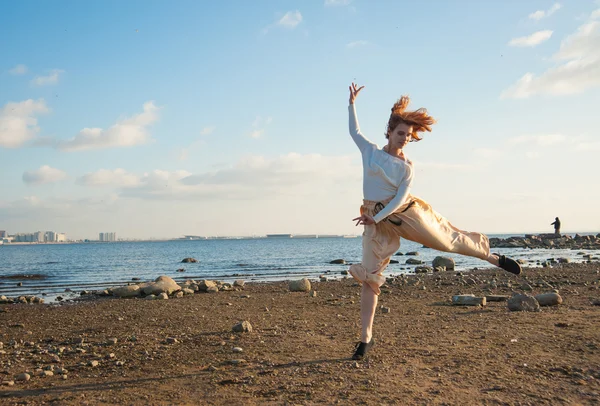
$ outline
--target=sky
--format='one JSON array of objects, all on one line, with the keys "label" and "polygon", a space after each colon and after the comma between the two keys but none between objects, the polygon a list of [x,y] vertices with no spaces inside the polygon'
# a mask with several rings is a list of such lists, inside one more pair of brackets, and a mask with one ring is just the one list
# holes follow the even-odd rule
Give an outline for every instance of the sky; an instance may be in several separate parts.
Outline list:
[{"label": "sky", "polygon": [[384,132],[391,106],[401,95],[410,94],[413,108],[425,107],[439,121],[421,142],[408,144],[405,151],[416,170],[411,193],[425,200],[460,229],[490,233],[553,232],[551,222],[559,215],[565,232],[600,232],[598,165],[600,140],[600,2],[592,0],[552,1],[376,1],[364,0],[176,1],[103,1],[99,2],[4,0],[0,6],[0,229],[10,233],[44,231],[65,232],[71,239],[98,239],[98,232],[116,232],[119,238],[176,238],[184,235],[247,236],[274,233],[315,234],[361,234],[354,224],[362,199],[362,171],[359,151],[348,134],[348,85],[353,81],[366,86],[355,103],[363,134],[383,148]]}]

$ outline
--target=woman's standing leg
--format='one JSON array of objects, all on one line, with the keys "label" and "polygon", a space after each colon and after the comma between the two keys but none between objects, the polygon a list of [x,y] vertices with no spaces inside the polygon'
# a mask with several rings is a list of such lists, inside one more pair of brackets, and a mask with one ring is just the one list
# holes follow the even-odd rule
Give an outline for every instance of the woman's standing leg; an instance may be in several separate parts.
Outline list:
[{"label": "woman's standing leg", "polygon": [[372,328],[380,291],[379,288],[386,279],[381,275],[389,263],[391,257],[398,249],[400,245],[400,240],[387,222],[382,222],[376,225],[371,225],[365,226],[365,230],[363,234],[363,242],[362,263],[359,265],[353,265],[350,270],[350,274],[362,282],[361,299],[361,342],[368,343],[372,340]]}]

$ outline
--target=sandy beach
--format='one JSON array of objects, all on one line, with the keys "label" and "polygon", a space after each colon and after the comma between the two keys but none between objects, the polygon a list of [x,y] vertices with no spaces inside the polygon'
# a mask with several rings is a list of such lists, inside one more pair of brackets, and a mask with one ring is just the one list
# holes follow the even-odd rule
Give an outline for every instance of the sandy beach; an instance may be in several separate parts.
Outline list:
[{"label": "sandy beach", "polygon": [[[599,264],[562,264],[551,268],[525,268],[523,277],[516,277],[499,270],[479,270],[461,274],[451,271],[388,280],[380,297],[380,305],[374,325],[376,345],[366,361],[349,360],[359,333],[359,286],[351,279],[311,283],[316,294],[289,291],[287,282],[246,284],[242,290],[195,294],[176,299],[158,300],[104,298],[52,305],[30,304],[0,304],[0,357],[1,371],[0,404],[108,405],[113,404],[325,404],[597,404],[600,400],[600,268]],[[506,302],[489,302],[483,307],[451,306],[451,297],[457,294],[510,295],[514,292],[543,293],[557,288],[564,301],[562,305],[542,308],[539,312],[509,312]],[[246,319],[252,326],[252,332],[233,333],[232,326]],[[25,371],[32,377],[26,382],[17,379]]]}]

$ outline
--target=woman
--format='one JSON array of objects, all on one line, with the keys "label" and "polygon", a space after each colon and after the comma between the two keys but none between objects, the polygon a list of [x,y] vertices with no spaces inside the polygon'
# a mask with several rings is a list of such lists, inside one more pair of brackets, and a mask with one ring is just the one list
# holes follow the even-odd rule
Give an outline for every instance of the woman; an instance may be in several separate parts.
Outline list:
[{"label": "woman", "polygon": [[512,259],[494,254],[490,254],[488,238],[483,234],[463,231],[455,227],[431,208],[429,204],[409,193],[414,173],[413,163],[405,156],[404,148],[409,142],[422,140],[419,133],[430,130],[435,121],[425,110],[407,111],[410,98],[404,95],[393,105],[386,132],[387,145],[381,150],[361,134],[354,105],[354,101],[364,86],[358,87],[354,83],[350,86],[349,125],[350,134],[361,152],[363,164],[363,188],[364,200],[360,210],[361,216],[352,220],[364,226],[362,263],[350,266],[349,273],[362,284],[361,299],[361,340],[357,345],[353,359],[362,359],[373,345],[372,326],[381,285],[386,281],[382,274],[390,259],[400,246],[400,237],[417,242],[433,249],[480,258],[511,273],[519,275],[521,271],[520,265]]}]

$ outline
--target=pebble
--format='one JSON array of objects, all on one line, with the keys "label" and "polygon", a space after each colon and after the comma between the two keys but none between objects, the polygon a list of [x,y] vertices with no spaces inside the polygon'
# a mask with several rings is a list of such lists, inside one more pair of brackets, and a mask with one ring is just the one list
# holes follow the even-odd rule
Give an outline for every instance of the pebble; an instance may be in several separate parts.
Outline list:
[{"label": "pebble", "polygon": [[233,347],[233,352],[235,353],[239,353],[243,352],[243,349],[240,347]]},{"label": "pebble", "polygon": [[59,368],[55,369],[55,372],[59,375],[65,375],[69,372],[66,369],[62,368]]},{"label": "pebble", "polygon": [[172,337],[167,337],[166,339],[166,343],[169,344],[175,344],[180,342],[176,339],[177,338]]},{"label": "pebble", "polygon": [[28,373],[20,373],[16,378],[17,381],[29,381],[31,377]]},{"label": "pebble", "polygon": [[232,359],[234,360],[230,360],[229,362],[234,365],[243,364],[241,363],[246,363],[246,360],[242,359]]},{"label": "pebble", "polygon": [[125,365],[124,364],[124,361],[116,361],[115,365],[120,367],[121,366]]},{"label": "pebble", "polygon": [[43,377],[49,377],[54,375],[55,374],[51,371],[48,371],[44,370],[46,371],[41,371],[38,375],[38,376]]},{"label": "pebble", "polygon": [[317,291],[314,291],[314,290],[310,292],[310,296],[313,297],[317,297]]},{"label": "pebble", "polygon": [[111,354],[108,354],[104,357],[107,359],[113,359],[115,358],[115,354],[113,353],[109,353]]},{"label": "pebble", "polygon": [[95,367],[99,365],[99,362],[95,360],[93,360],[88,362],[88,366]]},{"label": "pebble", "polygon": [[236,324],[232,327],[232,331],[235,332],[252,332],[252,326],[249,321],[243,321]]},{"label": "pebble", "polygon": [[118,340],[117,338],[110,338],[107,340],[107,344],[109,345],[113,345],[117,344]]},{"label": "pebble", "polygon": [[381,306],[381,312],[384,313],[390,313],[390,308],[388,307]]},{"label": "pebble", "polygon": [[3,380],[2,385],[7,386],[14,386],[14,381],[4,381]]},{"label": "pebble", "polygon": [[61,379],[66,380],[68,379],[68,376],[65,374],[64,373],[61,377]]}]

